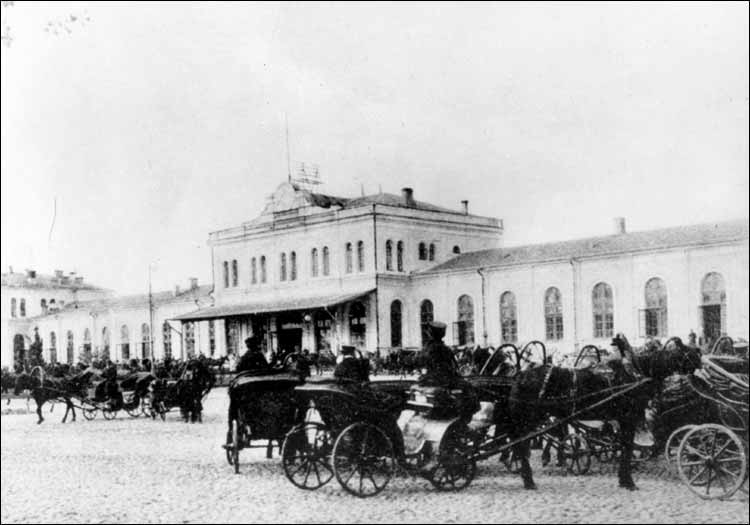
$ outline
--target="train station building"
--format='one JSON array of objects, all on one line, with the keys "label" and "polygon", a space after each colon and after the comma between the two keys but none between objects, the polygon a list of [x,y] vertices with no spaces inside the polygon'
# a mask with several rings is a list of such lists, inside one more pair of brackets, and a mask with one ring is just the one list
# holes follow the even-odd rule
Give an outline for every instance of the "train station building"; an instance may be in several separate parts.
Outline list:
[{"label": "train station building", "polygon": [[[64,292],[74,277],[58,275],[40,289],[39,278],[20,274],[3,274],[3,367],[11,365],[21,339],[27,346],[37,332],[43,342],[46,360],[77,360],[82,351],[107,352],[113,360],[147,356],[153,343],[153,357],[188,357],[199,353],[216,356],[245,353],[243,341],[249,335],[261,335],[267,352],[297,348],[337,353],[342,344],[351,344],[368,353],[387,353],[394,349],[423,346],[423,324],[435,319],[447,323],[446,343],[458,346],[493,345],[540,340],[550,349],[567,355],[587,344],[607,346],[614,332],[624,332],[635,346],[649,338],[688,337],[691,331],[706,344],[723,334],[748,339],[748,219],[628,233],[624,218],[615,219],[611,233],[596,237],[522,246],[504,246],[502,219],[471,214],[466,200],[450,209],[419,201],[413,189],[348,198],[323,194],[287,181],[278,187],[259,216],[235,227],[209,233],[213,284],[200,286],[193,280],[187,289],[120,297],[97,287],[65,291],[53,309],[42,310],[40,299],[56,281]],[[22,316],[20,299],[27,295]]]}]

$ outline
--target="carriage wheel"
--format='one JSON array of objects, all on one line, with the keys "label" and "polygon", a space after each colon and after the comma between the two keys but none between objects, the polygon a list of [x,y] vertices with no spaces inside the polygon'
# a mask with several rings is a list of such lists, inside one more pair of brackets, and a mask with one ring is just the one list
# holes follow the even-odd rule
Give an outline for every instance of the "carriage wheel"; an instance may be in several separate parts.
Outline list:
[{"label": "carriage wheel", "polygon": [[116,418],[118,410],[110,408],[111,407],[103,407],[102,410],[103,415],[106,420],[112,420]]},{"label": "carriage wheel", "polygon": [[471,455],[473,443],[467,434],[458,430],[450,430],[444,438],[440,448],[440,455],[437,466],[430,474],[428,479],[439,491],[458,491],[468,487],[475,475],[477,468],[475,459]]},{"label": "carriage wheel", "polygon": [[231,460],[228,459],[230,464],[234,465],[235,474],[239,474],[239,452],[241,448],[240,439],[239,421],[236,419],[232,419],[231,436],[231,441],[229,444],[228,454],[231,454]]},{"label": "carriage wheel", "polygon": [[139,402],[139,404],[134,406],[130,408],[126,408],[126,411],[130,417],[134,418],[138,418],[141,414],[142,413],[142,409]]},{"label": "carriage wheel", "polygon": [[96,418],[97,410],[96,406],[91,408],[84,408],[82,409],[83,415],[85,419],[90,421]]},{"label": "carriage wheel", "polygon": [[316,490],[330,481],[334,474],[330,459],[333,446],[333,441],[330,433],[324,425],[317,423],[308,423],[294,427],[285,437],[282,448],[282,464],[286,477],[297,487],[306,490]]},{"label": "carriage wheel", "polygon": [[673,431],[666,442],[664,455],[667,466],[670,472],[677,474],[677,470],[676,459],[680,444],[686,433],[696,427],[696,425],[685,425]]},{"label": "carriage wheel", "polygon": [[354,423],[343,430],[336,440],[333,450],[333,469],[336,477],[342,487],[351,494],[362,498],[374,496],[382,491],[387,485],[394,473],[395,468],[394,449],[390,439],[382,430],[368,423]]},{"label": "carriage wheel", "polygon": [[747,458],[742,441],[732,430],[717,424],[705,424],[692,429],[684,437],[678,450],[677,464],[680,477],[689,489],[704,499],[729,498],[742,486],[747,476]]},{"label": "carriage wheel", "polygon": [[598,461],[603,464],[611,463],[616,457],[615,447],[614,443],[605,439],[591,438],[590,443],[592,453],[597,460]]},{"label": "carriage wheel", "polygon": [[560,445],[562,450],[563,457],[567,471],[577,475],[584,475],[589,471],[591,463],[591,450],[586,439],[581,434],[575,433],[569,433],[563,440]]},{"label": "carriage wheel", "polygon": [[747,421],[747,417],[742,415],[742,413],[729,404],[722,403],[718,403],[718,413],[721,424],[738,434],[746,433],[748,428]]},{"label": "carriage wheel", "polygon": [[146,417],[151,417],[151,403],[149,398],[144,396],[141,400],[141,404],[140,406],[142,414]]}]

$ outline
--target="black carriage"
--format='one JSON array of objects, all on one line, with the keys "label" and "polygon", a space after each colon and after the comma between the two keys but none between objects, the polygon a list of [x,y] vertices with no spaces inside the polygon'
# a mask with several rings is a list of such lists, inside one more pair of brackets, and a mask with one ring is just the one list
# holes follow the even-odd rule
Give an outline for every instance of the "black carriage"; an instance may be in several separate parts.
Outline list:
[{"label": "black carriage", "polygon": [[85,391],[85,395],[81,400],[81,409],[85,418],[89,420],[95,419],[97,412],[101,411],[104,418],[108,420],[115,419],[119,410],[125,410],[131,417],[135,418],[148,413],[148,387],[155,377],[147,372],[138,372],[132,373],[119,370],[117,379],[105,379],[101,371],[92,369],[84,373],[89,385]]}]

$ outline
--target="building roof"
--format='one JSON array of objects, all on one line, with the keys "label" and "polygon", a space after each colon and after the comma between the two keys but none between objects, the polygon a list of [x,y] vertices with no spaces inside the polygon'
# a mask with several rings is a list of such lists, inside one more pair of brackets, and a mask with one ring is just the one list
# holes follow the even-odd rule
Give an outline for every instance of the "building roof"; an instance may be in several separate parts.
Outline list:
[{"label": "building roof", "polygon": [[[47,315],[69,312],[81,309],[96,312],[120,309],[148,307],[149,301],[149,294],[139,294],[108,297],[84,301],[68,302],[60,310],[50,311]],[[171,303],[195,301],[201,299],[205,300],[213,289],[213,285],[201,285],[196,288],[184,290],[177,293],[169,291],[152,292],[152,302],[155,307]]]},{"label": "building roof", "polygon": [[567,241],[527,245],[469,252],[457,256],[445,262],[427,269],[420,273],[433,273],[445,271],[476,269],[484,267],[495,267],[561,260],[612,255],[621,253],[638,252],[690,246],[700,246],[748,239],[748,218],[740,220],[675,227],[571,240]]},{"label": "building roof", "polygon": [[109,290],[89,283],[83,282],[79,276],[78,280],[70,274],[50,275],[26,272],[9,272],[7,273],[2,273],[2,286],[7,287],[43,289],[57,289],[80,290],[97,291],[108,292]]},{"label": "building roof", "polygon": [[335,205],[347,209],[376,204],[430,211],[460,214],[464,212],[442,207],[421,201],[415,201],[413,206],[407,205],[402,196],[390,193],[380,193],[353,198],[347,198],[328,195],[319,193],[315,193],[301,188],[297,185],[292,185],[296,191],[301,192],[307,196],[312,205],[320,207],[327,208]]}]

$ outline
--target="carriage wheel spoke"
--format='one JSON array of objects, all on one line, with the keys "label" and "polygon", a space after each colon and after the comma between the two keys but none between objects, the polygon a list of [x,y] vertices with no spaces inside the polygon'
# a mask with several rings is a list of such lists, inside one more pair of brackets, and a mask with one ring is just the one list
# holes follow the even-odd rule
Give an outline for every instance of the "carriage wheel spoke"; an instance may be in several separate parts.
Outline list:
[{"label": "carriage wheel spoke", "polygon": [[344,485],[348,485],[349,483],[349,482],[357,471],[357,468],[359,467],[356,467],[352,468],[351,472],[348,477],[344,483]]},{"label": "carriage wheel spoke", "polygon": [[321,480],[319,471],[315,462],[310,463],[312,464],[313,469],[314,469],[318,484],[319,485],[321,484]]},{"label": "carriage wheel spoke", "polygon": [[722,454],[729,446],[734,444],[735,443],[731,440],[727,440],[727,442],[720,448],[718,452],[714,453],[713,456],[714,458],[719,457],[722,455]]},{"label": "carriage wheel spoke", "polygon": [[362,494],[363,492],[363,481],[364,477],[362,472],[360,468],[359,485],[359,493]]},{"label": "carriage wheel spoke", "polygon": [[723,463],[739,461],[743,458],[741,454],[734,454],[730,456],[725,456],[719,459],[715,460],[718,463]]},{"label": "carriage wheel spoke", "polygon": [[709,495],[710,490],[711,482],[714,476],[714,474],[712,470],[709,470],[707,483],[706,484],[706,495]]},{"label": "carriage wheel spoke", "polygon": [[687,443],[685,447],[690,454],[695,455],[703,459],[707,459],[709,457],[701,451],[698,450],[691,445]]},{"label": "carriage wheel spoke", "polygon": [[704,474],[707,468],[708,467],[703,466],[698,472],[698,473],[689,480],[689,484],[692,485],[700,476]]},{"label": "carriage wheel spoke", "polygon": [[727,489],[723,479],[723,476],[719,474],[718,470],[716,473],[716,478],[719,482],[722,488],[722,491],[726,493],[727,491]]},{"label": "carriage wheel spoke", "polygon": [[738,474],[727,470],[721,466],[717,464],[717,469],[722,472],[729,476],[730,478],[735,479],[739,477],[739,475]]},{"label": "carriage wheel spoke", "polygon": [[308,461],[306,464],[306,471],[304,480],[303,484],[306,485],[311,471],[310,464]]}]

